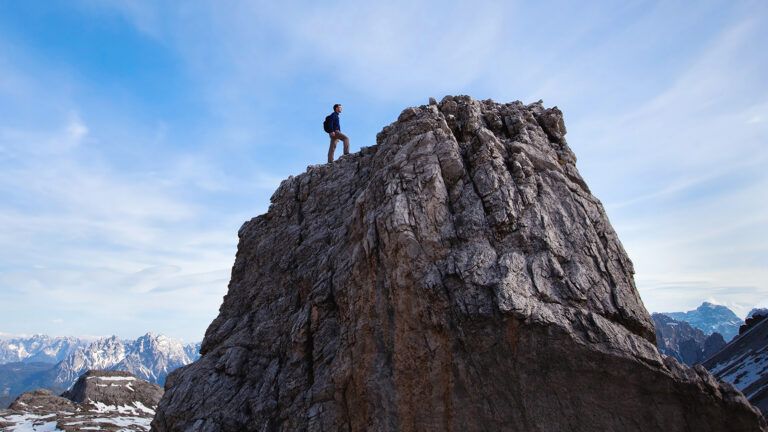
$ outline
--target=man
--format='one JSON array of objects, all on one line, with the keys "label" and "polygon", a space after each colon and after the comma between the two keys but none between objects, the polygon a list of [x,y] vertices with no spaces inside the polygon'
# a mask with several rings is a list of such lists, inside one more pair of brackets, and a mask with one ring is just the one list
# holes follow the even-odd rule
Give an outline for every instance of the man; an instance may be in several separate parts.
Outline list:
[{"label": "man", "polygon": [[330,116],[331,126],[329,134],[330,138],[330,146],[328,154],[328,163],[332,163],[334,159],[334,153],[338,140],[342,140],[344,145],[343,154],[348,156],[349,152],[349,138],[340,131],[339,115],[342,111],[343,107],[339,104],[335,104],[333,107],[333,112]]}]

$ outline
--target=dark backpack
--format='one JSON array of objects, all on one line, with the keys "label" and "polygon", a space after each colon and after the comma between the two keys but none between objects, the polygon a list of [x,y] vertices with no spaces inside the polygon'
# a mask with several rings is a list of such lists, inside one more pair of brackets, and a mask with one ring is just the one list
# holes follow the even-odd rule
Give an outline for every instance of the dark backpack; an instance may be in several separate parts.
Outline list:
[{"label": "dark backpack", "polygon": [[332,131],[331,119],[331,115],[327,115],[329,116],[326,116],[324,121],[323,124],[324,131],[327,133],[331,133]]}]

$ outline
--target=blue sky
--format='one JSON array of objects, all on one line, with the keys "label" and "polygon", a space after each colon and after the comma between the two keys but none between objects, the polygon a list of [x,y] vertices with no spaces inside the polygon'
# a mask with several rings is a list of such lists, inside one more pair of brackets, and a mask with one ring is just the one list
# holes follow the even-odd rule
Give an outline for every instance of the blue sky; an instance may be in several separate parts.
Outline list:
[{"label": "blue sky", "polygon": [[191,341],[200,340],[225,295],[240,224],[267,209],[269,197],[282,179],[324,161],[328,141],[319,126],[333,103],[343,103],[342,128],[351,137],[352,151],[375,143],[375,134],[405,108],[450,94],[468,94],[480,99],[537,101],[562,109],[580,171],[605,208],[635,266],[637,286],[649,311],[688,310],[707,300],[730,306],[743,317],[754,305],[768,305],[768,149],[768,3],[763,1],[491,2],[414,1],[366,2],[148,2],[124,0],[55,0],[43,2],[0,2],[0,298],[1,333],[136,337],[150,330]]}]

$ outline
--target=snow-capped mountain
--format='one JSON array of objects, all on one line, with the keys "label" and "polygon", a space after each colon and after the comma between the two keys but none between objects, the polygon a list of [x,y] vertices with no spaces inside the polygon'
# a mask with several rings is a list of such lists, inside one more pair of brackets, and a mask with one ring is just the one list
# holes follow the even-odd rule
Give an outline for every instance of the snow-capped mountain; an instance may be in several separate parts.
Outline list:
[{"label": "snow-capped mountain", "polygon": [[0,364],[20,362],[30,363],[34,362],[49,363],[57,363],[65,358],[80,347],[84,346],[88,343],[78,338],[70,337],[52,337],[45,335],[36,335],[29,337],[16,337],[5,339],[0,339]]},{"label": "snow-capped mountain", "polygon": [[194,361],[198,359],[200,356],[201,341],[196,343],[193,343],[185,345],[184,348],[186,353],[188,357]]},{"label": "snow-capped mountain", "polygon": [[163,385],[167,375],[175,369],[195,361],[199,356],[199,344],[190,344],[186,346],[179,341],[162,335],[148,333],[134,341],[130,340],[121,340],[114,336],[96,340],[86,347],[82,347],[74,352],[56,366],[56,377],[54,383],[57,387],[67,388],[73,384],[81,374],[91,369],[102,370],[117,370],[128,371],[140,378],[156,384]]},{"label": "snow-capped mountain", "polygon": [[169,373],[177,368],[191,363],[196,357],[190,358],[185,347],[181,342],[162,335],[155,335],[149,332],[128,346],[124,358],[109,369],[127,371],[140,378],[153,383],[163,385],[166,377]]},{"label": "snow-capped mountain", "polygon": [[124,343],[114,335],[113,337],[99,339],[90,343],[87,347],[82,347],[76,350],[61,362],[56,365],[56,376],[53,383],[57,387],[67,388],[73,384],[81,374],[91,369],[100,370],[109,370],[125,358],[126,354],[126,348]]},{"label": "snow-capped mountain", "polygon": [[690,325],[703,331],[705,335],[709,335],[715,332],[720,333],[726,341],[729,341],[738,334],[739,327],[744,323],[736,314],[725,306],[705,302],[694,310],[685,312],[663,312],[663,314],[679,321],[684,321],[690,324]]}]

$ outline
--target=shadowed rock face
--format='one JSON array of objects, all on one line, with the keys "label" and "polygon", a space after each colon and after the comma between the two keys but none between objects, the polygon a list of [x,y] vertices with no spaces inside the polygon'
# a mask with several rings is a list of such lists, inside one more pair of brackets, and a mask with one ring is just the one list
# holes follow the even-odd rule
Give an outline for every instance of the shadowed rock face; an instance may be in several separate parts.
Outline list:
[{"label": "shadowed rock face", "polygon": [[729,385],[719,384],[701,367],[690,369],[659,355],[654,345],[654,326],[634,287],[632,266],[602,208],[576,170],[575,157],[563,139],[566,131],[560,110],[536,104],[499,104],[460,96],[406,110],[377,136],[377,144],[329,165],[310,167],[305,174],[286,179],[275,192],[269,211],[243,225],[229,289],[218,316],[207,329],[200,360],[171,374],[152,426],[155,431],[389,430],[638,431],[658,430],[675,431],[766,430],[760,413]]}]

